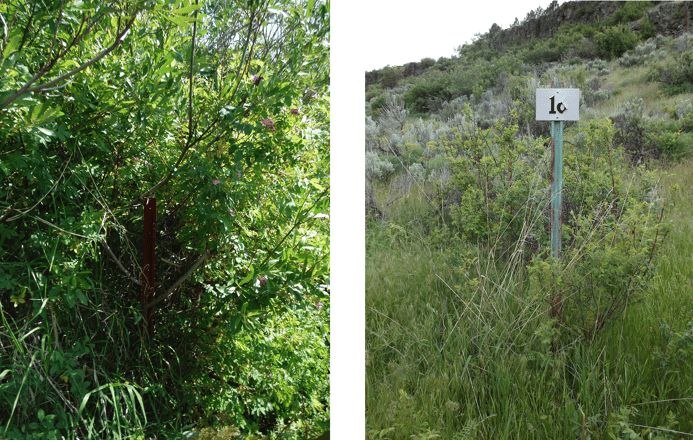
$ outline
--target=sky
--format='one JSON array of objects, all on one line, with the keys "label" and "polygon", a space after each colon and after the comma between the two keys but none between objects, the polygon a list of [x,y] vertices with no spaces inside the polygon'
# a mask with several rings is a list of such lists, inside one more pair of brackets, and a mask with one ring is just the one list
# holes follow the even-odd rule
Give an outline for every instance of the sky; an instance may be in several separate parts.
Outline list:
[{"label": "sky", "polygon": [[[455,47],[471,43],[476,33],[485,34],[495,22],[505,30],[517,19],[521,22],[530,10],[535,10],[539,7],[547,8],[552,0],[513,0],[509,1],[487,0],[475,1],[425,0],[417,2],[404,2],[400,0],[371,0],[364,3],[364,8],[354,17],[356,38],[361,42],[362,56],[359,60],[363,65],[363,71],[369,71],[388,66],[397,66],[427,58],[437,59],[456,55]],[[558,0],[559,5],[565,3],[565,0]],[[420,4],[421,7],[408,6]]]}]

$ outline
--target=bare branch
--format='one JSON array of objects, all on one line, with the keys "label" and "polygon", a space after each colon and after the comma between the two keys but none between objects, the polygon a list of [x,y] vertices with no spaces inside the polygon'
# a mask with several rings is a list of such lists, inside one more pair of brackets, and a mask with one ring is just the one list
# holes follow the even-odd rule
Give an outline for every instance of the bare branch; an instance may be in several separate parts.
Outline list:
[{"label": "bare branch", "polygon": [[140,281],[133,277],[125,268],[115,255],[106,242],[102,237],[101,242],[104,246],[111,257],[121,271],[134,283],[140,286],[142,285]]},{"label": "bare branch", "polygon": [[175,290],[177,288],[203,263],[211,254],[207,249],[203,254],[191,267],[186,273],[182,276],[167,290],[165,294],[144,306],[144,310],[151,308],[157,305],[165,300],[170,297]]}]

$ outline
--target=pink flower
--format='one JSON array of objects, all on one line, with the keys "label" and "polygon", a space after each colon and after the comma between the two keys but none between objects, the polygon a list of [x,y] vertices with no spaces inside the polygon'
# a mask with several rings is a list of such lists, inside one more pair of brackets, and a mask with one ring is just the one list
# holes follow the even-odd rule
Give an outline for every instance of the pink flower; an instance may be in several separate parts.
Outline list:
[{"label": "pink flower", "polygon": [[290,109],[290,113],[294,115],[298,115],[299,113],[298,109]]},{"label": "pink flower", "polygon": [[140,159],[137,157],[133,157],[134,160],[139,162],[139,161],[143,162],[146,166],[150,167],[154,166],[151,163],[145,160]]},{"label": "pink flower", "polygon": [[220,182],[220,180],[213,180],[213,182],[212,182],[214,185],[218,185]]},{"label": "pink flower", "polygon": [[267,119],[263,119],[262,122],[262,123],[268,127],[273,131],[275,131],[275,127],[273,122],[271,120]]},{"label": "pink flower", "polygon": [[239,172],[237,175],[238,179],[239,178],[241,177],[241,173]]},{"label": "pink flower", "polygon": [[260,286],[262,287],[266,285],[266,279],[265,277],[261,277],[260,279],[259,277]]},{"label": "pink flower", "polygon": [[317,302],[316,305],[316,307],[319,311],[323,306],[321,302]]},{"label": "pink flower", "polygon": [[228,211],[232,217],[235,217],[234,213],[232,212],[231,208],[227,208],[228,210]]}]

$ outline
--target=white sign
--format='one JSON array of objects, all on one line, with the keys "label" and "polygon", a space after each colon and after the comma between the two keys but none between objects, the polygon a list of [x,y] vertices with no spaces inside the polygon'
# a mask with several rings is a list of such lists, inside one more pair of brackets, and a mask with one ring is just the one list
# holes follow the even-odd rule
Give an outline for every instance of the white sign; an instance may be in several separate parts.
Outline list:
[{"label": "white sign", "polygon": [[553,88],[548,89],[536,89],[536,121],[560,121],[571,120],[575,121],[579,120],[579,103],[580,89]]}]

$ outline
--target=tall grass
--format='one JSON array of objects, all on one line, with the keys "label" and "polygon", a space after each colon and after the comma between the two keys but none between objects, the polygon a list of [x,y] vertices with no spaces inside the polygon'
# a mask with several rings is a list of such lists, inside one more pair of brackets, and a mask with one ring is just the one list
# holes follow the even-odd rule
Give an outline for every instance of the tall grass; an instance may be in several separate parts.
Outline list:
[{"label": "tall grass", "polygon": [[463,241],[445,229],[432,232],[419,217],[427,204],[421,192],[415,189],[389,208],[389,221],[370,223],[367,233],[366,278],[366,358],[367,439],[477,439],[546,439],[653,438],[689,438],[693,433],[693,330],[686,325],[693,320],[692,262],[693,236],[690,214],[693,210],[693,163],[686,161],[671,166],[662,180],[669,232],[657,264],[655,278],[641,302],[629,304],[621,318],[589,341],[563,334],[566,343],[558,349],[553,346],[558,330],[548,312],[548,287],[529,284],[524,268],[526,248],[517,242],[514,249],[484,248]]},{"label": "tall grass", "polygon": [[[0,303],[0,315],[2,319],[0,358],[0,380],[2,425],[0,429],[0,438],[64,438],[60,432],[70,431],[69,439],[128,438],[142,434],[149,423],[143,398],[145,391],[141,386],[122,380],[110,380],[102,364],[109,356],[104,354],[112,350],[107,340],[101,352],[96,351],[96,345],[86,338],[69,347],[60,345],[53,337],[50,321],[36,324],[41,319],[28,319],[18,326],[4,312]],[[35,318],[39,318],[46,307],[47,301],[43,301],[42,305],[35,313]],[[99,324],[107,325],[106,319]]]}]

